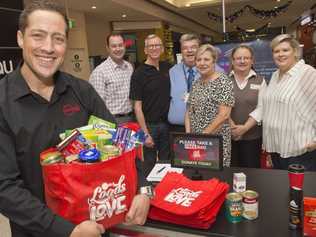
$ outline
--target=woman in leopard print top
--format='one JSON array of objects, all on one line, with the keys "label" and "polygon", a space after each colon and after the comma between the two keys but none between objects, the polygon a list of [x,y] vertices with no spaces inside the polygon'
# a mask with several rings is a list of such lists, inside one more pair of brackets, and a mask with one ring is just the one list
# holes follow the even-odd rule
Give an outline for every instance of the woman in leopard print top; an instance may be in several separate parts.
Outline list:
[{"label": "woman in leopard print top", "polygon": [[208,134],[221,135],[223,138],[223,166],[230,167],[231,149],[231,132],[229,122],[230,112],[234,104],[233,87],[232,81],[224,74],[215,71],[215,65],[217,58],[217,50],[211,45],[207,44],[201,46],[196,53],[196,66],[201,76],[200,80],[197,80],[193,85],[193,87],[189,97],[187,110],[185,118],[185,122],[186,132],[201,134]]}]

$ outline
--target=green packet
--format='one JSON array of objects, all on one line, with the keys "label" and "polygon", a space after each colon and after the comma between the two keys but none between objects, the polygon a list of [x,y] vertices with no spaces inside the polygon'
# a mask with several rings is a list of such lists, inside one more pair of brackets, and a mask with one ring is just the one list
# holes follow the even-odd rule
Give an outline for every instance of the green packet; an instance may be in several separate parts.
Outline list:
[{"label": "green packet", "polygon": [[[112,132],[112,133],[116,131],[116,124],[108,121],[106,121],[93,115],[92,114],[89,118],[88,125],[81,127],[75,129],[79,130],[81,133],[81,131],[92,130],[106,130]],[[69,135],[70,135],[73,130],[71,129],[72,130],[67,130],[63,133],[59,134],[60,139],[63,140]]]},{"label": "green packet", "polygon": [[108,121],[106,121],[93,115],[92,114],[89,118],[88,125],[93,125],[93,128],[96,129],[103,129],[108,130],[105,128],[110,128],[114,129],[116,128],[116,124],[114,123],[112,123]]}]

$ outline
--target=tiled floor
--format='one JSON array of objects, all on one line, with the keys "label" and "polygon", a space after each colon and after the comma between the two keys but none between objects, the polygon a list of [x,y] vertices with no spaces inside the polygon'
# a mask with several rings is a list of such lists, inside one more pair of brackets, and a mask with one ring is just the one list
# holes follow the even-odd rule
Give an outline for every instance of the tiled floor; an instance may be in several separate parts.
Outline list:
[{"label": "tiled floor", "polygon": [[11,237],[11,234],[9,226],[8,221],[4,216],[0,214],[0,237]]}]

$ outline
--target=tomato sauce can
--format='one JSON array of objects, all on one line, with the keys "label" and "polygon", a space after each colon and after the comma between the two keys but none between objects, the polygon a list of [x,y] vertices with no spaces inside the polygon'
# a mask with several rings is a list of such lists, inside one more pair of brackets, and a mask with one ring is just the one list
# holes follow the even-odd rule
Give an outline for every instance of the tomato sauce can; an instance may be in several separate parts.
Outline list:
[{"label": "tomato sauce can", "polygon": [[257,192],[251,190],[247,190],[242,193],[243,199],[242,197],[243,207],[243,217],[248,220],[254,220],[258,218],[258,212],[259,214],[258,207],[258,200],[259,196]]},{"label": "tomato sauce can", "polygon": [[225,204],[226,210],[225,214],[228,221],[232,223],[237,223],[241,221],[242,221],[243,206],[242,199],[242,195],[239,193],[233,192],[226,194],[226,199]]}]

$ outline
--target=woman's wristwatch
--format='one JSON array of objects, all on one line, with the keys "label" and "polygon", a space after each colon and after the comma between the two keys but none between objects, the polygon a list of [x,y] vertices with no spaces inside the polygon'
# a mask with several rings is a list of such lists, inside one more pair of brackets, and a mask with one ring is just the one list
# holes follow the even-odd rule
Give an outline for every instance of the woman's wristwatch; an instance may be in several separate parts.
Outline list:
[{"label": "woman's wristwatch", "polygon": [[149,185],[150,186],[146,186],[140,187],[139,192],[139,194],[143,194],[150,198],[150,199],[154,198],[155,194],[153,187]]}]

